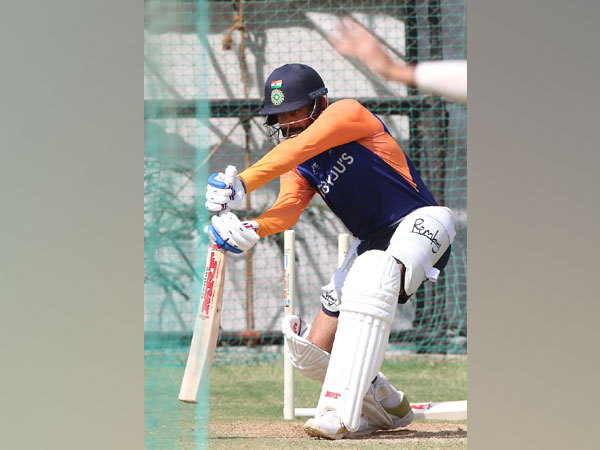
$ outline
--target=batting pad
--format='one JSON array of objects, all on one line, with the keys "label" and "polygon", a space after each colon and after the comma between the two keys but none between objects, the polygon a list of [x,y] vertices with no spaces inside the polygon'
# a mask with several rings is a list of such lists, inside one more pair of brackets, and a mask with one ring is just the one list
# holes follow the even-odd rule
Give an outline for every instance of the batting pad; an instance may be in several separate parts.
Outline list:
[{"label": "batting pad", "polygon": [[342,299],[337,329],[327,372],[317,408],[317,418],[324,410],[335,409],[347,430],[354,431],[358,430],[364,397],[381,366],[388,341],[390,329],[395,313],[400,287],[400,271],[396,262],[392,256],[380,250],[371,250],[358,257],[351,269],[342,290]]},{"label": "batting pad", "polygon": [[322,350],[306,339],[310,326],[305,324],[301,318],[295,315],[286,315],[282,321],[282,330],[287,340],[289,356],[293,366],[308,378],[323,382],[329,362],[329,353]]}]

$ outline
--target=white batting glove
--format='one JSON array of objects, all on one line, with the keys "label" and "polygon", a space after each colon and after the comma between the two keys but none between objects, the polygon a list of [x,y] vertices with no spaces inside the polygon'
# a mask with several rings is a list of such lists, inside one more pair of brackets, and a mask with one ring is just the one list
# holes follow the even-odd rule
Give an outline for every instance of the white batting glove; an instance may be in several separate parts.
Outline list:
[{"label": "white batting glove", "polygon": [[214,212],[222,211],[228,207],[232,209],[239,209],[243,207],[242,202],[246,193],[242,180],[236,176],[232,185],[226,182],[224,173],[213,173],[209,178],[206,193],[206,201],[205,206],[207,210]]},{"label": "white batting glove", "polygon": [[220,247],[235,254],[240,254],[246,252],[256,244],[260,238],[256,231],[259,225],[253,221],[240,221],[236,215],[230,211],[219,216],[213,216],[211,220],[211,225],[207,226],[207,231],[212,240]]}]

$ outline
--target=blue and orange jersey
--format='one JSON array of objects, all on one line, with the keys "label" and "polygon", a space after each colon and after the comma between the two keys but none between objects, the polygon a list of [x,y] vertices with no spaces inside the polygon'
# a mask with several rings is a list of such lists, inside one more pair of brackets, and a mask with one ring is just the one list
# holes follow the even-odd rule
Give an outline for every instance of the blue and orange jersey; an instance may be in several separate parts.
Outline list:
[{"label": "blue and orange jersey", "polygon": [[248,193],[280,176],[280,192],[274,205],[256,219],[259,225],[258,234],[262,237],[283,231],[294,226],[314,195],[318,193],[354,236],[364,240],[397,223],[407,214],[420,207],[437,205],[411,162],[391,135],[381,120],[355,100],[345,99],[332,104],[306,129],[300,134],[279,144],[256,163],[239,174]]}]

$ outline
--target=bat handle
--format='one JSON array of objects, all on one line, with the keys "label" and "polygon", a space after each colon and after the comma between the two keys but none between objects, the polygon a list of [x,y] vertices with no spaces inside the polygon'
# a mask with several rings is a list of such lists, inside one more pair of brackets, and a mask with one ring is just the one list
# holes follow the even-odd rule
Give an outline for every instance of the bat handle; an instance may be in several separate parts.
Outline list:
[{"label": "bat handle", "polygon": [[[237,177],[237,169],[236,167],[232,165],[228,165],[225,171],[225,182],[232,185],[232,187],[234,182],[236,175]],[[226,212],[227,212],[228,208],[227,209],[227,204],[225,204],[225,209],[219,214]]]},{"label": "bat handle", "polygon": [[[234,181],[236,176],[237,176],[237,169],[236,167],[232,165],[228,165],[225,171],[225,182],[233,186]],[[228,211],[227,203],[226,205],[225,203],[225,208],[221,211],[219,212],[219,216],[220,215]],[[209,233],[208,229],[208,225],[204,227],[204,232],[208,234]]]}]

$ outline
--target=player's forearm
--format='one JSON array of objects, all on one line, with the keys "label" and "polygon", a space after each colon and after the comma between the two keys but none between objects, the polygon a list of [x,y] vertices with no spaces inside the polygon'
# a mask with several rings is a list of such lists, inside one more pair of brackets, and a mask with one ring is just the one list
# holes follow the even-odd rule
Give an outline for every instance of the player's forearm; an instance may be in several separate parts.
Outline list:
[{"label": "player's forearm", "polygon": [[318,125],[316,121],[311,127],[304,131],[301,135],[283,142],[279,144],[254,164],[238,175],[243,180],[247,193],[251,192],[295,168],[296,166],[327,149],[327,143],[313,136],[310,132],[314,130],[318,130]]},{"label": "player's forearm", "polygon": [[289,207],[285,208],[273,208],[262,214],[259,218],[255,219],[259,227],[257,232],[261,238],[284,231],[293,227],[297,222],[303,210],[299,210],[296,208]]},{"label": "player's forearm", "polygon": [[257,232],[260,237],[261,238],[282,232],[293,227],[298,221],[291,221],[280,218],[264,218],[256,221],[259,227]]},{"label": "player's forearm", "polygon": [[307,206],[312,196],[307,196],[302,198],[292,199],[286,199],[275,203],[271,208],[254,220],[260,225],[257,232],[261,238],[284,231],[291,228],[297,223],[300,216]]},{"label": "player's forearm", "polygon": [[316,192],[301,178],[294,171],[281,176],[281,183],[280,192],[276,201],[271,208],[266,211],[255,220],[259,224],[258,233],[261,238],[273,234],[284,231],[294,226]]},{"label": "player's forearm", "polygon": [[298,162],[299,158],[294,158],[293,148],[291,148],[291,141],[284,141],[269,152],[253,165],[243,171],[238,175],[243,181],[247,194],[255,190],[294,168],[303,161]]},{"label": "player's forearm", "polygon": [[381,75],[389,79],[400,82],[412,87],[416,87],[415,78],[415,67],[410,65],[408,66],[402,66],[398,64],[392,64],[384,70],[386,72],[380,72]]},{"label": "player's forearm", "polygon": [[467,102],[467,65],[466,61],[450,60],[445,61],[428,61],[419,63],[415,66],[402,66],[394,64],[385,69],[385,71],[380,74],[390,79],[401,82],[409,86],[413,87],[463,103]]}]

